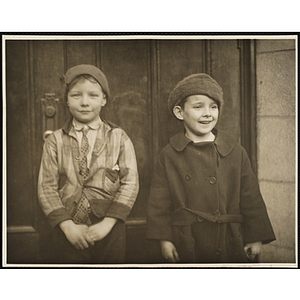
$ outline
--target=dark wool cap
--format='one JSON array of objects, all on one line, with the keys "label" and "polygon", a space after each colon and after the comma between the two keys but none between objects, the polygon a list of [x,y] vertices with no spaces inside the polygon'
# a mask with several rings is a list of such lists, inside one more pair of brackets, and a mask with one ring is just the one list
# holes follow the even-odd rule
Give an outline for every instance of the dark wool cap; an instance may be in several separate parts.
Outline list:
[{"label": "dark wool cap", "polygon": [[67,85],[71,83],[77,76],[82,75],[90,75],[96,79],[101,86],[104,93],[106,94],[107,98],[109,98],[110,93],[107,79],[104,73],[98,68],[92,65],[85,64],[81,64],[73,67],[69,69],[66,73],[65,78],[65,82]]},{"label": "dark wool cap", "polygon": [[224,102],[223,97],[223,93],[222,89],[216,81],[208,75],[203,73],[194,74],[184,78],[185,79],[181,80],[171,92],[168,99],[168,107],[172,114],[173,112],[173,108],[177,105],[184,99],[189,96],[194,95],[205,95],[209,97],[218,102],[220,112]]}]

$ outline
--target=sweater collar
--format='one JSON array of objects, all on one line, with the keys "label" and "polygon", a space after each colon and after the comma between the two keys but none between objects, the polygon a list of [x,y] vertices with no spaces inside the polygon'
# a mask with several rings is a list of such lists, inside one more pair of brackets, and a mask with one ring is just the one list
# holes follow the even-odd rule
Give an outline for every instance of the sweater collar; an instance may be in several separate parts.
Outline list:
[{"label": "sweater collar", "polygon": [[[230,135],[223,131],[220,131],[216,129],[213,129],[213,133],[216,137],[214,142],[204,142],[207,143],[214,143],[216,146],[217,150],[221,156],[225,157],[226,156],[233,150],[236,144],[236,140]],[[181,132],[171,138],[170,141],[171,146],[178,152],[182,151],[186,148],[188,144],[193,143],[190,139],[185,136],[184,131],[181,131]]]}]

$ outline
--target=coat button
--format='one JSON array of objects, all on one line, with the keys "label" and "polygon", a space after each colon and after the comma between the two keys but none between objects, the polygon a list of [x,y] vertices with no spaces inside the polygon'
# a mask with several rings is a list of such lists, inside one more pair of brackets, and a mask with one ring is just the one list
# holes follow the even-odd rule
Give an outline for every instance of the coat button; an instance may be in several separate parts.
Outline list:
[{"label": "coat button", "polygon": [[199,223],[203,222],[203,218],[202,220],[200,216],[197,216],[197,220]]},{"label": "coat button", "polygon": [[208,179],[209,183],[211,184],[215,184],[217,179],[215,177],[211,177],[209,178]]},{"label": "coat button", "polygon": [[191,175],[186,175],[185,178],[188,182],[191,178]]},{"label": "coat button", "polygon": [[77,160],[81,159],[80,158],[80,156],[78,155],[74,158]]},{"label": "coat button", "polygon": [[73,203],[73,206],[76,206],[77,204],[75,200]]}]

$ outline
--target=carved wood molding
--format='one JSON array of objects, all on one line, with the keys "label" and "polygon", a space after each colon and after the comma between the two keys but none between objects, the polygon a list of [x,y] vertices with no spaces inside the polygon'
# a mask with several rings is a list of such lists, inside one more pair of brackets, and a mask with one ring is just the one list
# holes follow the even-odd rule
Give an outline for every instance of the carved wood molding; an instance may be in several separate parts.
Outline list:
[{"label": "carved wood molding", "polygon": [[125,224],[127,227],[142,226],[146,226],[146,219],[144,218],[137,218],[135,219],[131,219],[126,221]]},{"label": "carved wood molding", "polygon": [[11,234],[20,233],[37,233],[37,232],[34,227],[30,226],[8,226],[7,229],[7,233]]}]

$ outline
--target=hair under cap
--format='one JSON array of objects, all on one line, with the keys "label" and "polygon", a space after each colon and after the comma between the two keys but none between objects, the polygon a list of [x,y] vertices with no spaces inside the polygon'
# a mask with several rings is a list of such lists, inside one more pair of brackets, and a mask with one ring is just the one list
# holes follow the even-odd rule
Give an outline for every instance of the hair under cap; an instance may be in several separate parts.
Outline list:
[{"label": "hair under cap", "polygon": [[209,97],[218,102],[219,106],[220,113],[224,102],[223,97],[223,93],[222,89],[219,85],[213,78],[206,74],[202,73],[197,73],[199,74],[194,74],[184,78],[185,79],[181,80],[171,92],[168,99],[168,107],[171,113],[173,113],[173,108],[177,105],[184,99],[189,96],[194,95],[205,95]]},{"label": "hair under cap", "polygon": [[65,81],[66,85],[70,84],[77,76],[82,75],[89,75],[95,78],[101,86],[104,93],[105,93],[108,99],[110,95],[108,83],[107,79],[104,73],[98,68],[92,65],[85,64],[81,64],[73,67],[69,69],[66,73],[65,77]]}]

